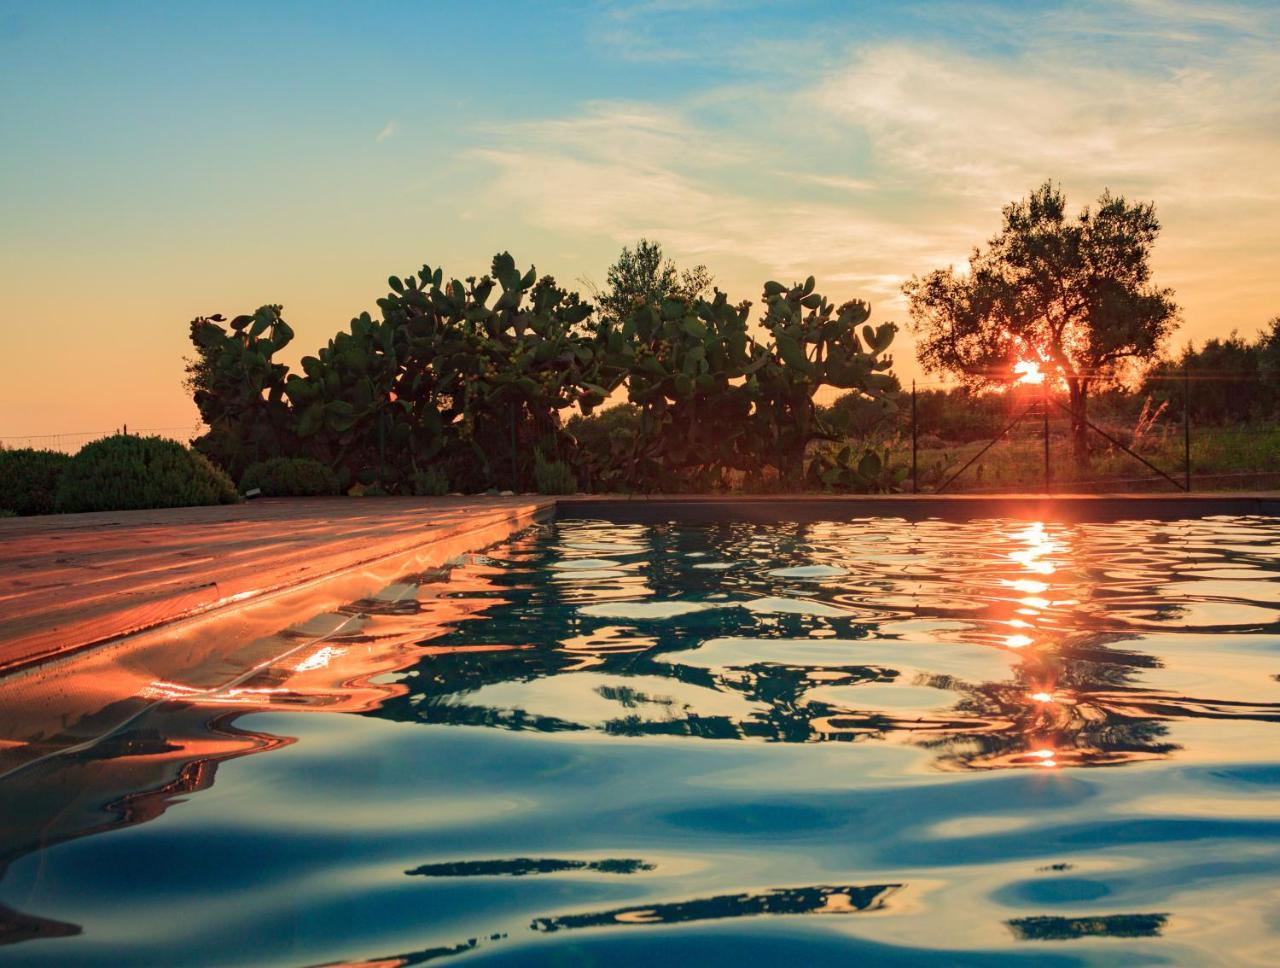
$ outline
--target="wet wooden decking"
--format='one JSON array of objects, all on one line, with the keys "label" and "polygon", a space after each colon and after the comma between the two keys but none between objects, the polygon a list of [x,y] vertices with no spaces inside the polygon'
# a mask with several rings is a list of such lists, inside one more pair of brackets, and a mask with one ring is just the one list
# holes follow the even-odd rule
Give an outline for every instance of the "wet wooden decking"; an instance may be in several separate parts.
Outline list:
[{"label": "wet wooden decking", "polygon": [[[469,550],[465,535],[475,533],[477,542],[492,543],[553,509],[554,499],[535,497],[481,497],[475,498],[266,499],[233,506],[94,513],[0,520],[0,672],[79,650],[172,621],[252,601],[340,574],[369,570],[369,585],[385,579],[386,570],[372,566],[445,541],[454,551]],[[360,582],[348,583],[344,593],[358,595]]]}]

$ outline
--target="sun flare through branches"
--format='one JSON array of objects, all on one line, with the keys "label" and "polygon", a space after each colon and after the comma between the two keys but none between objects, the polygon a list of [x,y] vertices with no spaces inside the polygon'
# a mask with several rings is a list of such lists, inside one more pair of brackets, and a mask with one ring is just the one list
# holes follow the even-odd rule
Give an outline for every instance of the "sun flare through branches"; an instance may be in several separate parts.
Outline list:
[{"label": "sun flare through branches", "polygon": [[1046,378],[1038,362],[1027,360],[1021,360],[1014,364],[1013,371],[1017,378],[1015,382],[1023,384],[1034,385],[1042,384]]}]

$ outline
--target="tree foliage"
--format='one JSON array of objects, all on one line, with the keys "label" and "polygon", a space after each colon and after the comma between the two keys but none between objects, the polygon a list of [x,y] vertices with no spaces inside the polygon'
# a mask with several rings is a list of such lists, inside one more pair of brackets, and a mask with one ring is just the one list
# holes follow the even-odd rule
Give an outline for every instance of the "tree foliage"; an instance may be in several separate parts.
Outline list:
[{"label": "tree foliage", "polygon": [[616,261],[608,268],[606,277],[607,289],[594,295],[602,313],[615,319],[622,319],[641,302],[657,307],[670,298],[682,298],[691,303],[711,290],[714,280],[706,266],[699,264],[681,271],[671,259],[665,258],[661,244],[640,238],[634,248],[624,247]]},{"label": "tree foliage", "polygon": [[918,356],[926,370],[951,372],[972,385],[1008,381],[1015,361],[1031,360],[1067,384],[1077,458],[1087,454],[1086,404],[1091,388],[1116,380],[1130,362],[1153,358],[1176,323],[1177,309],[1171,290],[1154,285],[1150,265],[1151,252],[1160,229],[1153,206],[1103,192],[1094,208],[1085,207],[1075,219],[1068,216],[1066,195],[1048,181],[1024,199],[1004,207],[1002,229],[970,257],[967,273],[945,268],[908,281],[904,287],[918,339]]},{"label": "tree foliage", "polygon": [[1248,339],[1233,331],[1226,337],[1210,337],[1199,350],[1188,344],[1177,356],[1158,361],[1145,375],[1140,391],[1157,403],[1166,402],[1171,416],[1180,417],[1183,411],[1184,388],[1191,419],[1198,424],[1234,424],[1280,417],[1280,317],[1276,317],[1253,339]]}]

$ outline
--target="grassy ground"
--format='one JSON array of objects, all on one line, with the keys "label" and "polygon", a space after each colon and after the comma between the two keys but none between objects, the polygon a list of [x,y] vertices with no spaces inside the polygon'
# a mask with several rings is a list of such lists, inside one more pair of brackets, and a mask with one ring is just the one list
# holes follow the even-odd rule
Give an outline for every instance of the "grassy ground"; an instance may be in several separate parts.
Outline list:
[{"label": "grassy ground", "polygon": [[[1251,424],[1238,426],[1193,428],[1191,438],[1192,489],[1255,489],[1280,487],[1280,424]],[[1050,428],[1050,485],[1065,490],[1173,490],[1175,486],[1129,455],[1094,434],[1091,440],[1093,451],[1088,469],[1083,473],[1074,465],[1064,428]],[[1044,485],[1043,437],[1029,428],[992,446],[946,488],[952,492],[976,491],[1041,490]],[[950,444],[927,438],[917,453],[920,491],[934,491],[983,449],[985,442]],[[1184,453],[1181,427],[1131,445],[1134,450],[1180,483],[1184,476]],[[893,463],[911,465],[910,439],[896,441],[891,447]]]}]

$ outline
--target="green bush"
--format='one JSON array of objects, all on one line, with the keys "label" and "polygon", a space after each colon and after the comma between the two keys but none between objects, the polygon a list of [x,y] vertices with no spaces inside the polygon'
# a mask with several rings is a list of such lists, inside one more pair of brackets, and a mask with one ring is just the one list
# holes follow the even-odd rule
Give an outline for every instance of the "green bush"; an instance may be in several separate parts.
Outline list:
[{"label": "green bush", "polygon": [[641,416],[639,408],[629,403],[621,403],[586,416],[576,414],[568,421],[566,430],[576,444],[573,454],[577,472],[588,490],[594,492],[623,492],[631,489],[630,475],[636,458],[637,441],[641,432]]},{"label": "green bush", "polygon": [[547,461],[540,452],[535,452],[534,474],[537,490],[542,495],[556,495],[577,493],[578,483],[572,469],[563,461]]},{"label": "green bush", "polygon": [[450,492],[450,485],[447,472],[437,464],[414,473],[413,486],[413,495],[418,496],[444,496]]},{"label": "green bush", "polygon": [[307,458],[278,457],[250,465],[242,477],[239,488],[245,493],[256,488],[265,496],[312,496],[335,495],[340,493],[339,481],[333,471],[321,462]]},{"label": "green bush", "polygon": [[54,451],[27,449],[0,450],[0,507],[19,515],[36,515],[53,513],[59,479],[71,458],[69,455]]},{"label": "green bush", "polygon": [[56,510],[64,512],[157,508],[234,503],[238,494],[231,480],[203,456],[175,441],[159,437],[116,435],[86,444],[66,465],[57,489]]}]

